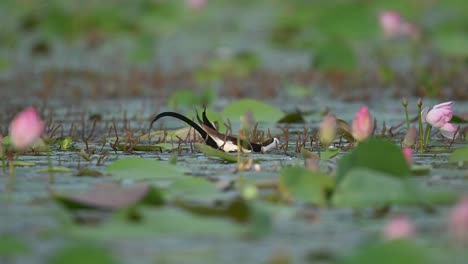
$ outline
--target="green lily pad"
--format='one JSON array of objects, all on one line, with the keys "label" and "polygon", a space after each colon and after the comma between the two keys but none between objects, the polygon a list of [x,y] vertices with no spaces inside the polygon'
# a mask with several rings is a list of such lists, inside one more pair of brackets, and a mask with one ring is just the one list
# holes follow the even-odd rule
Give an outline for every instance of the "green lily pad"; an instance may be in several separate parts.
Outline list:
[{"label": "green lily pad", "polygon": [[422,164],[424,165],[418,164],[413,164],[411,167],[411,171],[412,175],[416,175],[418,176],[422,175],[426,175],[430,173],[432,169],[432,166],[428,164]]},{"label": "green lily pad", "polygon": [[462,32],[451,32],[449,33],[445,32],[443,33],[437,34],[434,38],[435,47],[443,54],[447,56],[456,57],[464,57],[464,58],[468,57],[468,49],[466,48],[468,45],[468,38],[466,34]]},{"label": "green lily pad", "polygon": [[169,108],[176,110],[182,108],[187,108],[200,107],[205,105],[207,106],[212,104],[216,98],[216,95],[213,89],[205,89],[202,91],[186,90],[182,90],[174,92],[169,98],[168,102]]},{"label": "green lily pad", "polygon": [[173,182],[168,188],[168,192],[173,196],[185,199],[210,198],[212,198],[219,194],[215,184],[203,178],[193,177],[188,177],[186,178],[179,179]]},{"label": "green lily pad", "polygon": [[162,235],[185,236],[214,236],[229,237],[235,235],[240,235],[246,228],[227,219],[196,215],[176,208],[157,208],[139,207],[123,211],[108,222],[102,224],[98,226],[76,226],[71,230],[72,234],[79,237],[100,240],[137,239],[138,238],[153,238]]},{"label": "green lily pad", "polygon": [[48,263],[53,264],[58,264],[67,263],[71,264],[90,263],[109,264],[113,264],[117,263],[109,252],[107,252],[104,248],[88,243],[77,243],[79,244],[70,245],[57,251],[52,257]]},{"label": "green lily pad", "polygon": [[114,178],[121,180],[127,179],[134,180],[148,180],[155,179],[174,180],[179,178],[184,177],[184,172],[180,167],[170,164],[166,162],[154,160],[149,160],[141,158],[127,158],[118,160],[109,165],[104,172],[111,173]]},{"label": "green lily pad", "polygon": [[236,154],[230,154],[220,150],[215,149],[207,145],[199,143],[196,143],[195,146],[204,154],[209,157],[219,158],[220,159],[229,163],[236,163],[238,159],[238,155]]},{"label": "green lily pad", "polygon": [[14,162],[13,160],[13,165],[16,167],[30,167],[35,166],[37,165],[33,162],[19,161],[15,160]]},{"label": "green lily pad", "polygon": [[79,194],[57,193],[53,193],[53,198],[69,209],[73,209],[90,208],[97,209],[112,210],[130,207],[138,203],[142,203],[154,205],[160,205],[164,203],[164,198],[161,192],[157,188],[144,184],[138,184],[130,186],[123,186],[113,183],[99,183],[85,193]]},{"label": "green lily pad", "polygon": [[339,160],[337,172],[337,180],[341,181],[347,173],[356,168],[365,168],[380,172],[396,177],[406,177],[410,175],[410,170],[400,148],[390,141],[382,139],[370,139],[359,144],[356,149]]},{"label": "green lily pad", "polygon": [[256,122],[276,123],[279,120],[284,116],[284,112],[279,109],[258,101],[251,99],[243,99],[232,103],[224,108],[222,112],[223,117],[230,119],[231,122],[239,122],[241,117],[250,112],[253,116]]},{"label": "green lily pad", "polygon": [[339,263],[346,264],[376,264],[374,263],[391,264],[395,263],[404,264],[426,264],[435,263],[431,249],[424,247],[411,240],[394,240],[382,243],[374,243],[369,246],[365,247],[353,256],[347,258]]},{"label": "green lily pad", "polygon": [[449,162],[454,163],[463,163],[468,162],[468,147],[463,147],[465,148],[461,148],[457,149],[450,155]]},{"label": "green lily pad", "polygon": [[351,206],[355,207],[368,206],[381,206],[394,203],[403,203],[414,202],[414,198],[408,193],[408,188],[405,182],[401,178],[397,178],[385,173],[364,168],[354,168],[346,174],[342,181],[337,186],[332,198],[332,204],[339,206]]},{"label": "green lily pad", "polygon": [[302,167],[289,167],[281,170],[280,175],[279,184],[280,188],[287,196],[291,196],[294,200],[309,203],[324,205],[327,203],[327,194],[334,186],[334,180],[331,176],[317,172],[313,172]]},{"label": "green lily pad", "polygon": [[17,255],[23,254],[29,251],[29,248],[27,244],[21,240],[12,235],[3,234],[5,235],[0,235],[0,258],[3,257],[9,257]]},{"label": "green lily pad", "polygon": [[50,167],[52,168],[47,168],[36,170],[36,172],[41,173],[57,172],[58,173],[67,173],[73,171],[69,168],[65,167]]},{"label": "green lily pad", "polygon": [[320,154],[320,158],[322,161],[326,161],[331,159],[337,156],[341,151],[341,150],[337,148],[335,149],[330,149],[330,148],[325,151],[321,153]]}]

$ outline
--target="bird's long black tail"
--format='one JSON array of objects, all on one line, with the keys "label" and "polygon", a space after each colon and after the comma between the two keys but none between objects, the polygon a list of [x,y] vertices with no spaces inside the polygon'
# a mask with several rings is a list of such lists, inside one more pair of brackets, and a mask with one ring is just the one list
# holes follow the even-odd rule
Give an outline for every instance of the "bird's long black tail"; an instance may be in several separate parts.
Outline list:
[{"label": "bird's long black tail", "polygon": [[190,119],[185,116],[175,112],[163,112],[159,114],[151,121],[150,128],[152,127],[153,123],[160,119],[160,118],[168,116],[169,117],[173,117],[178,119],[184,122],[196,130],[201,136],[205,141],[206,143],[212,147],[216,148],[218,147],[216,143],[212,138],[208,136],[207,132],[204,130],[197,124]]}]

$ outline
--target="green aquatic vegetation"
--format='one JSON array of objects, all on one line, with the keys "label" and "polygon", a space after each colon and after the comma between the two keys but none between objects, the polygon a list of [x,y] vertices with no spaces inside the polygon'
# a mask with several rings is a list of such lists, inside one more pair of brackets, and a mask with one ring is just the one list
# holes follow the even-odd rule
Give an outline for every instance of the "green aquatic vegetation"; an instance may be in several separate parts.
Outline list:
[{"label": "green aquatic vegetation", "polygon": [[356,168],[365,168],[388,174],[394,177],[403,178],[410,176],[410,169],[402,153],[401,149],[389,140],[372,138],[363,142],[362,142],[352,151],[339,160],[337,172],[337,181],[339,182],[344,179],[345,175],[353,169]]},{"label": "green aquatic vegetation", "polygon": [[457,149],[453,152],[452,153],[449,158],[449,162],[463,164],[468,162],[468,147],[463,147],[465,148],[461,148]]},{"label": "green aquatic vegetation", "polygon": [[168,100],[168,104],[169,108],[173,110],[188,109],[191,111],[195,108],[201,106],[211,106],[216,99],[216,94],[214,89],[207,88],[200,91],[194,91],[193,89],[181,90],[175,92],[170,96]]},{"label": "green aquatic vegetation", "polygon": [[83,242],[75,242],[77,243],[72,243],[65,246],[56,251],[50,258],[48,263],[53,264],[69,263],[72,264],[88,263],[111,264],[115,264],[119,263],[111,253],[111,252],[105,249],[104,247],[93,244],[95,243]]},{"label": "green aquatic vegetation", "polygon": [[281,119],[284,115],[283,111],[279,109],[264,103],[251,99],[242,99],[234,102],[226,106],[221,113],[224,118],[228,119],[232,122],[240,122],[240,118],[244,116],[245,114],[250,113],[252,114],[253,118],[256,122],[275,123]]},{"label": "green aquatic vegetation", "polygon": [[289,167],[280,170],[279,187],[283,197],[292,199],[296,201],[300,201],[308,203],[323,205],[327,205],[328,197],[333,188],[334,188],[335,182],[334,178],[328,175],[318,172],[313,172],[307,169],[300,167]]},{"label": "green aquatic vegetation", "polygon": [[141,181],[144,180],[168,180],[172,181],[182,177],[184,177],[184,169],[179,166],[173,165],[163,161],[151,160],[140,158],[127,158],[123,159],[117,160],[106,167],[105,171],[106,173],[110,173],[114,179],[123,180]]},{"label": "green aquatic vegetation", "polygon": [[[228,163],[237,163],[238,161],[238,156],[236,155],[230,154],[220,150],[215,149],[209,146],[204,144],[196,143],[195,145],[197,148],[199,150],[204,154],[209,157],[216,158],[220,159]],[[240,161],[247,161],[243,158],[242,157]]]},{"label": "green aquatic vegetation", "polygon": [[5,257],[11,257],[24,254],[30,251],[30,247],[22,240],[18,238],[12,234],[1,234],[0,237],[0,259],[4,258]]}]

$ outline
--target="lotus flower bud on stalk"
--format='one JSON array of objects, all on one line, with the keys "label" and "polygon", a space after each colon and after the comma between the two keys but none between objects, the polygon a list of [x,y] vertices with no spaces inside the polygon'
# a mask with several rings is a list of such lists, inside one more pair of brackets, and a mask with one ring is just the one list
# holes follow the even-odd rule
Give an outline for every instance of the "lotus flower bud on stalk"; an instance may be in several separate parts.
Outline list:
[{"label": "lotus flower bud on stalk", "polygon": [[413,147],[416,142],[417,134],[417,130],[415,127],[411,127],[407,132],[404,138],[402,143],[404,147]]},{"label": "lotus flower bud on stalk", "polygon": [[33,145],[39,139],[43,132],[46,124],[42,120],[37,112],[33,107],[29,107],[21,112],[15,116],[10,125],[10,134],[11,140],[13,147],[19,150],[23,150]]},{"label": "lotus flower bud on stalk", "polygon": [[372,119],[367,106],[365,106],[360,108],[356,115],[355,119],[353,120],[352,127],[352,134],[355,140],[359,142],[360,142],[366,139],[371,135],[373,128],[372,123]]},{"label": "lotus flower bud on stalk", "polygon": [[320,125],[319,135],[320,141],[324,146],[327,146],[331,144],[334,140],[336,136],[336,128],[337,126],[336,121],[336,117],[332,114],[327,114],[327,115],[323,120]]},{"label": "lotus flower bud on stalk", "polygon": [[207,2],[207,0],[186,0],[186,5],[190,8],[188,9],[196,10],[200,10],[206,6]]},{"label": "lotus flower bud on stalk", "polygon": [[385,226],[383,235],[386,240],[404,239],[411,238],[415,233],[415,228],[414,226],[409,219],[405,216],[399,216],[390,220],[390,222]]},{"label": "lotus flower bud on stalk", "polygon": [[401,16],[399,12],[393,11],[384,11],[379,14],[379,19],[380,25],[385,36],[389,38],[404,36],[417,37],[419,34],[419,29],[415,25],[404,20]]},{"label": "lotus flower bud on stalk", "polygon": [[458,203],[451,211],[449,217],[449,231],[455,241],[459,243],[468,243],[468,196],[464,196]]},{"label": "lotus flower bud on stalk", "polygon": [[413,163],[412,153],[412,149],[409,147],[404,147],[402,150],[404,156],[409,166],[411,166]]}]

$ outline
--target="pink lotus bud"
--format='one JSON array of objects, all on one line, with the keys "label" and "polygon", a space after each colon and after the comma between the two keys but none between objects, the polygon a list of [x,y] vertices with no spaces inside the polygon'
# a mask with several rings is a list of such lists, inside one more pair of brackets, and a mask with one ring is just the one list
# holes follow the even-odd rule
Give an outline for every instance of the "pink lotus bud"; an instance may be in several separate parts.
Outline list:
[{"label": "pink lotus bud", "polygon": [[402,23],[402,19],[399,13],[394,11],[384,11],[379,14],[379,20],[380,24],[385,36],[389,37],[398,36],[400,33],[400,28]]},{"label": "pink lotus bud", "polygon": [[355,119],[353,120],[352,127],[352,134],[355,139],[359,142],[364,140],[369,137],[372,132],[373,127],[372,126],[372,119],[367,106],[365,106],[360,108],[356,115]]},{"label": "pink lotus bud", "polygon": [[384,231],[384,238],[387,240],[404,239],[412,237],[415,233],[415,228],[414,226],[406,216],[399,216],[390,220],[390,222],[385,226]]},{"label": "pink lotus bud", "polygon": [[18,149],[24,149],[30,146],[36,142],[42,134],[45,127],[45,123],[41,119],[35,109],[30,107],[21,112],[15,116],[10,125],[10,133],[11,141],[14,147]]},{"label": "pink lotus bud", "polygon": [[449,101],[451,102],[446,102],[441,104],[435,105],[430,111],[428,107],[423,109],[421,113],[423,122],[426,122],[434,127],[439,128],[443,136],[450,139],[454,138],[457,130],[456,126],[450,123],[449,123],[453,115],[453,109],[454,101]]},{"label": "pink lotus bud", "polygon": [[320,141],[322,144],[327,146],[332,143],[336,136],[336,117],[332,114],[328,114],[323,120],[320,125],[320,129],[319,133],[320,137]]},{"label": "pink lotus bud", "polygon": [[468,242],[468,196],[464,196],[458,203],[451,211],[449,217],[449,230],[454,239],[458,242]]},{"label": "pink lotus bud", "polygon": [[402,150],[404,156],[408,164],[409,165],[411,166],[413,162],[412,153],[412,149],[409,147],[404,147]]},{"label": "pink lotus bud", "polygon": [[186,4],[190,9],[195,10],[201,10],[207,4],[207,0],[187,0],[186,3]]},{"label": "pink lotus bud", "polygon": [[403,140],[403,146],[408,147],[409,147],[413,146],[416,142],[417,134],[417,130],[415,127],[411,127],[407,132]]},{"label": "pink lotus bud", "polygon": [[415,37],[419,36],[419,30],[414,24],[404,21],[399,13],[394,11],[384,11],[379,14],[379,19],[380,25],[386,37],[410,36]]}]

